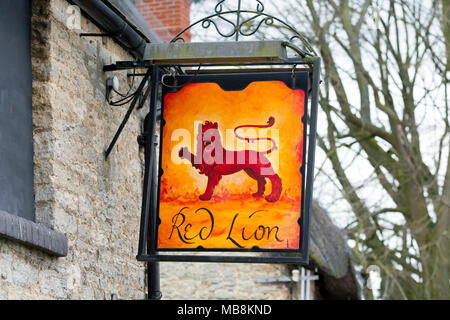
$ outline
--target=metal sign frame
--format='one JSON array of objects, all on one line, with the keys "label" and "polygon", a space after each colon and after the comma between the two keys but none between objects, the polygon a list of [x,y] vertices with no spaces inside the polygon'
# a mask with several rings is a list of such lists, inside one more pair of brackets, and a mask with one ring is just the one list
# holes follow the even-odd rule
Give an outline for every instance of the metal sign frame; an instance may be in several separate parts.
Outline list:
[{"label": "metal sign frame", "polygon": [[[109,156],[136,105],[142,106],[150,93],[150,109],[144,123],[144,133],[137,139],[145,149],[145,166],[139,241],[137,260],[152,263],[160,261],[209,262],[281,263],[308,263],[309,251],[309,222],[311,210],[316,137],[317,118],[321,60],[316,54],[305,36],[283,21],[265,13],[263,3],[258,0],[256,10],[245,10],[241,8],[241,0],[238,0],[238,9],[226,11],[222,8],[225,0],[221,0],[215,7],[215,13],[191,24],[174,37],[169,44],[148,44],[145,61],[125,61],[103,67],[105,71],[141,68],[147,69],[136,91],[126,114],[104,156]],[[309,92],[305,92],[309,100],[305,109],[309,129],[304,150],[306,161],[303,165],[305,184],[302,194],[303,199],[301,217],[301,255],[285,253],[263,253],[259,250],[245,252],[258,255],[218,255],[190,254],[184,255],[162,254],[156,250],[156,230],[159,223],[158,211],[159,205],[159,185],[160,171],[157,165],[157,143],[155,139],[158,117],[157,109],[160,102],[161,79],[163,74],[173,74],[173,69],[179,74],[188,74],[246,72],[250,69],[235,69],[230,72],[229,66],[251,68],[251,72],[277,72],[281,70],[300,70],[309,72],[310,78]],[[245,56],[244,60],[234,53],[240,47],[236,44],[241,36],[249,36],[255,34],[262,25],[271,26],[277,24],[294,34],[288,41],[282,41],[277,45],[293,50],[296,54],[296,58],[287,58],[282,49],[277,51],[272,42],[267,58],[255,49],[255,57]],[[188,54],[178,47],[184,45],[179,43],[184,41],[181,35],[197,24],[206,29],[212,26],[223,38],[233,38],[237,42],[228,43],[234,54],[227,55],[227,43],[216,43],[225,53],[220,57],[212,53],[207,44],[186,44]],[[232,30],[223,32],[216,21],[225,22]],[[201,67],[216,69],[199,71]],[[146,84],[148,85],[142,100],[142,95]],[[253,30],[245,27],[249,25],[254,25]],[[300,41],[300,46],[295,45],[294,41]],[[246,19],[242,19],[244,14],[248,15]],[[234,22],[230,16],[236,17]],[[198,67],[197,71],[190,69]],[[223,65],[224,69],[217,69]]]},{"label": "metal sign frame", "polygon": [[[239,91],[243,90],[251,83],[265,81],[281,81],[292,90],[301,89],[305,91],[304,106],[304,115],[299,119],[302,123],[303,127],[302,134],[302,146],[306,146],[307,130],[309,126],[306,120],[308,116],[308,100],[307,93],[309,90],[309,73],[306,71],[291,71],[285,72],[229,73],[222,73],[183,75],[175,77],[170,77],[164,81],[162,91],[161,115],[163,120],[164,125],[160,126],[159,159],[159,174],[158,195],[161,191],[161,179],[164,174],[162,167],[162,159],[164,142],[163,139],[163,131],[166,126],[166,121],[164,109],[165,107],[164,99],[166,94],[179,92],[184,86],[194,83],[217,83],[223,91]],[[298,168],[302,176],[298,183],[301,187],[301,207],[299,210],[300,217],[296,222],[300,227],[299,233],[298,248],[286,249],[264,248],[254,247],[244,248],[236,246],[236,248],[207,248],[200,246],[193,248],[159,248],[157,242],[159,231],[159,224],[150,231],[155,233],[155,241],[151,250],[161,253],[174,252],[241,252],[252,253],[256,252],[285,253],[300,254],[306,250],[303,233],[309,234],[309,231],[304,224],[303,206],[305,197],[308,193],[305,189],[305,174],[306,152],[303,152],[302,161],[302,166]],[[151,214],[156,214],[158,222],[161,221],[160,212],[160,206],[158,202],[156,211]],[[171,256],[171,259],[177,260],[179,256]],[[189,113],[188,108],[183,111]],[[164,259],[169,259],[167,255]]]},{"label": "metal sign frame", "polygon": [[[305,116],[309,117],[308,134],[304,148],[304,154],[306,161],[304,165],[304,175],[305,182],[303,208],[300,216],[301,224],[300,255],[281,251],[276,254],[278,250],[266,250],[273,253],[261,255],[265,250],[252,249],[246,250],[228,249],[178,250],[172,251],[183,251],[184,254],[165,254],[156,248],[157,238],[157,227],[160,222],[158,213],[159,203],[159,180],[161,176],[160,167],[156,166],[157,146],[156,140],[150,141],[149,137],[154,137],[156,132],[156,106],[161,98],[157,96],[158,88],[162,83],[159,70],[160,66],[154,65],[152,69],[151,84],[152,89],[150,113],[146,123],[146,150],[145,154],[146,164],[146,170],[144,182],[144,194],[141,219],[140,238],[137,259],[141,261],[148,261],[152,262],[161,261],[208,262],[234,262],[257,263],[307,263],[309,254],[309,217],[311,210],[314,162],[318,100],[318,91],[320,67],[320,59],[315,59],[309,72],[311,81],[308,97],[309,101],[305,107]],[[226,255],[217,255],[197,254],[204,253],[211,251],[219,252],[244,251],[252,255],[241,256],[235,253]],[[294,64],[308,64],[303,61],[297,60]],[[196,254],[185,254],[184,253],[195,252]],[[265,73],[271,69],[264,69]]]}]

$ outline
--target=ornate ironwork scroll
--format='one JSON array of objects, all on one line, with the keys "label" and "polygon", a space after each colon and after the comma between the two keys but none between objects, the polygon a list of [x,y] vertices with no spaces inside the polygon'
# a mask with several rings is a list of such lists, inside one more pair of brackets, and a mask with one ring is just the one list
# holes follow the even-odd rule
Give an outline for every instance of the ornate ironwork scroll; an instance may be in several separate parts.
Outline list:
[{"label": "ornate ironwork scroll", "polygon": [[[283,27],[293,33],[290,39],[286,41],[289,47],[294,49],[299,55],[305,58],[315,56],[315,52],[306,36],[284,21],[278,18],[264,12],[265,8],[261,0],[256,0],[256,9],[250,10],[241,8],[241,0],[237,1],[237,10],[225,10],[224,5],[227,0],[220,0],[216,5],[214,9],[215,13],[196,21],[175,35],[171,42],[175,42],[179,41],[186,42],[182,35],[193,27],[199,25],[205,29],[214,28],[219,35],[224,38],[234,38],[235,42],[239,40],[239,36],[248,37],[253,35],[263,26]],[[301,48],[295,46],[293,42],[296,39],[300,40]],[[245,19],[243,15],[245,13]]]}]

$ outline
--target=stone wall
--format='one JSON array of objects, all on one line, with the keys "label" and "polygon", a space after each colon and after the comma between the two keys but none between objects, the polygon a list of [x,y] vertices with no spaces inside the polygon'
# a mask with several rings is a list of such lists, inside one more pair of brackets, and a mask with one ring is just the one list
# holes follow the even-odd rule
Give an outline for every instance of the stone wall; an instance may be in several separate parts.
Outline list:
[{"label": "stone wall", "polygon": [[[0,299],[112,299],[144,299],[146,294],[145,265],[136,260],[141,201],[143,168],[143,154],[136,142],[146,110],[134,112],[108,160],[104,160],[104,152],[125,113],[126,107],[110,107],[105,100],[105,74],[102,70],[103,65],[133,58],[111,38],[80,37],[78,31],[66,27],[68,2],[64,0],[32,0],[32,35],[33,109],[35,192],[36,222],[62,233],[68,238],[68,256],[56,258],[42,252],[8,240],[0,239]],[[283,265],[161,263],[161,287],[164,299],[289,299],[289,291],[285,286],[254,284],[254,278],[281,275],[288,271]],[[84,16],[81,20],[81,31],[95,33],[102,31]],[[121,81],[121,91],[127,90],[130,82],[126,78],[126,71],[115,72]]]},{"label": "stone wall", "polygon": [[[125,109],[110,107],[105,101],[105,75],[102,71],[103,65],[112,63],[117,60],[133,60],[131,56],[113,40],[106,38],[80,37],[77,32],[66,27],[68,2],[64,0],[32,0],[32,49],[35,194],[36,221],[65,234],[69,245],[67,257],[57,258],[6,240],[0,240],[0,299],[110,299],[112,294],[117,298],[140,299],[145,298],[145,264],[136,261],[141,194],[142,163],[136,138],[140,131],[143,115],[138,112],[134,113],[109,159],[105,161],[103,153],[123,117]],[[85,32],[102,32],[91,22],[82,16],[81,29]],[[126,72],[116,74],[121,78],[122,90],[127,88]]]},{"label": "stone wall", "polygon": [[160,264],[161,278],[161,289],[164,299],[240,299],[244,300],[263,299],[290,299],[290,295],[288,287],[282,284],[264,284],[255,282],[255,278],[261,278],[276,277],[289,274],[285,265],[227,263],[173,263],[165,262]]}]

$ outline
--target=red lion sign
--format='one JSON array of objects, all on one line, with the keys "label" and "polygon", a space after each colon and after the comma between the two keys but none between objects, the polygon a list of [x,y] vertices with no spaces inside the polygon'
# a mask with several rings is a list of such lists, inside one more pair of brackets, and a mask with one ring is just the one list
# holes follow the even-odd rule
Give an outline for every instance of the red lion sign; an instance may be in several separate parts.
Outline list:
[{"label": "red lion sign", "polygon": [[218,250],[299,251],[302,212],[305,129],[305,110],[308,78],[300,73],[293,80],[290,73],[278,77],[272,74],[270,79],[258,76],[246,77],[244,82],[241,74],[214,76],[200,75],[175,89],[166,88],[163,94],[163,116],[165,123],[161,130],[159,226],[157,232],[157,250]]}]

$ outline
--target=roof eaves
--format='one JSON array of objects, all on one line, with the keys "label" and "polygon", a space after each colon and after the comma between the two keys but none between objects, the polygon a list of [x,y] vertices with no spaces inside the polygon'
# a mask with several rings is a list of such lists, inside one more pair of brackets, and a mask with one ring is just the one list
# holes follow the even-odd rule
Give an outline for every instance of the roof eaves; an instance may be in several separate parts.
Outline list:
[{"label": "roof eaves", "polygon": [[145,39],[149,42],[155,42],[159,43],[164,41],[160,37],[149,25],[141,15],[138,11],[135,6],[128,1],[118,0],[101,0],[106,5],[123,19],[129,25],[138,33]]}]

